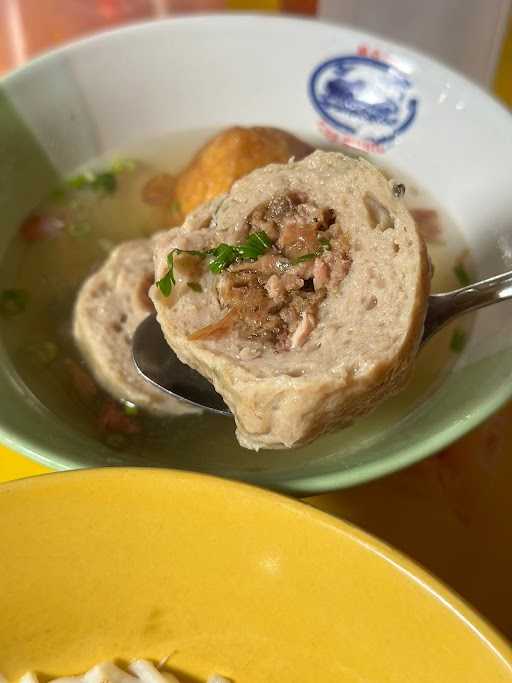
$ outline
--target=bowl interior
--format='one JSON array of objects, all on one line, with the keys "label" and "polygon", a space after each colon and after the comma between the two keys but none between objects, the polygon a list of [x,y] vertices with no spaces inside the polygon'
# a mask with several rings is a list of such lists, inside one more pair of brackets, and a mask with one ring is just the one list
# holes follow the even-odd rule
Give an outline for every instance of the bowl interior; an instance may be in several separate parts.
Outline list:
[{"label": "bowl interior", "polygon": [[[370,47],[405,75],[413,88],[416,111],[414,119],[389,146],[381,145],[375,158],[418,180],[458,224],[471,251],[478,277],[509,269],[512,259],[512,195],[508,189],[512,151],[512,121],[508,113],[468,81],[423,56],[350,29],[297,20],[266,17],[220,16],[179,19],[132,27],[90,39],[43,57],[3,80],[0,92],[0,125],[3,153],[0,163],[0,257],[21,220],[55,184],[57,178],[89,160],[134,143],[165,134],[189,134],[193,130],[218,129],[235,123],[272,125],[288,129],[318,145],[326,145],[326,120],[310,98],[310,78],[319,66],[335,57],[359,54]],[[405,417],[367,435],[363,426],[349,437],[342,431],[324,437],[308,447],[288,452],[248,453],[237,447],[229,424],[212,446],[207,428],[195,452],[182,452],[177,444],[165,458],[124,457],[73,430],[44,407],[19,379],[4,348],[0,346],[1,438],[13,447],[58,469],[111,464],[171,466],[221,474],[296,493],[311,493],[359,483],[407,465],[436,450],[477,424],[510,396],[512,368],[512,314],[507,303],[477,314],[470,340],[445,381],[430,398]]]},{"label": "bowl interior", "polygon": [[27,669],[53,675],[75,674],[96,662],[116,657],[122,661],[143,656],[159,661],[170,654],[170,665],[187,683],[199,683],[215,670],[238,681],[273,682],[315,680],[355,683],[362,680],[394,682],[412,680],[423,683],[509,680],[512,669],[508,647],[455,598],[415,567],[363,533],[308,507],[257,489],[198,475],[166,471],[106,469],[50,475],[5,485],[0,492],[0,545],[9,549],[0,566],[2,601],[0,668],[10,681]]}]

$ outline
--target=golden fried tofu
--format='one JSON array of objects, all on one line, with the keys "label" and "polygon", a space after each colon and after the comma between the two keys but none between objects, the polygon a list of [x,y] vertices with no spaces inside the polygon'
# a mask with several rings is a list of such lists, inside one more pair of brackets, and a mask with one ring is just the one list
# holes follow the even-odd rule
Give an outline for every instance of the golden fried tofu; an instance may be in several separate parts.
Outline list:
[{"label": "golden fried tofu", "polygon": [[229,190],[235,181],[257,168],[273,163],[286,163],[292,156],[298,161],[313,151],[311,146],[292,135],[279,129],[267,127],[232,127],[221,132],[202,147],[192,161],[177,177],[175,189],[175,197],[183,214],[186,214],[202,203]]}]

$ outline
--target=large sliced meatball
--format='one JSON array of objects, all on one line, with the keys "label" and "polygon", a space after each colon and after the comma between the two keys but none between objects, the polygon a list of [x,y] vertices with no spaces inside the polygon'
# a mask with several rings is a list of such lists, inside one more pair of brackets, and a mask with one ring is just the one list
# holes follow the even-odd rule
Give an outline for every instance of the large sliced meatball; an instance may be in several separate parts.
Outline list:
[{"label": "large sliced meatball", "polygon": [[175,196],[184,216],[204,202],[228,191],[234,182],[255,169],[273,163],[286,163],[291,158],[301,159],[313,150],[310,146],[292,135],[279,129],[267,127],[231,127],[214,136],[197,154],[186,169],[180,173],[176,181]]},{"label": "large sliced meatball", "polygon": [[200,412],[188,404],[167,396],[149,383],[138,373],[132,358],[132,340],[136,327],[154,308],[148,296],[148,290],[154,279],[151,238],[124,242],[114,249],[100,269],[89,277],[81,287],[74,309],[73,322],[73,333],[78,346],[98,383],[114,397],[132,402],[138,406],[158,415],[180,415]]},{"label": "large sliced meatball", "polygon": [[336,153],[315,152],[302,161],[264,167],[236,182],[230,193],[199,208],[177,229],[160,238],[155,251],[156,285],[150,291],[165,338],[181,359],[209,379],[234,413],[239,442],[247,448],[284,448],[306,443],[325,431],[371,411],[379,402],[401,389],[408,378],[421,337],[430,280],[428,259],[423,241],[396,188],[372,164]]}]

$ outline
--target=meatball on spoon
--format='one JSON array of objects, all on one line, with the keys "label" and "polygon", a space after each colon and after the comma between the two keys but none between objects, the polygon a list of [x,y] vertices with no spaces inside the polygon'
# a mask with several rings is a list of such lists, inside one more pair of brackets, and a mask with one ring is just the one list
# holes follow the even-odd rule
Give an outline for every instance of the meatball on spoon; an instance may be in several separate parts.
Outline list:
[{"label": "meatball on spoon", "polygon": [[[231,416],[230,411],[211,383],[189,366],[181,362],[167,343],[155,315],[150,315],[137,328],[133,341],[133,358],[140,373],[150,382],[171,395],[212,412]],[[512,270],[450,292],[430,295],[422,340],[422,346],[446,324],[464,314],[512,298]]]}]

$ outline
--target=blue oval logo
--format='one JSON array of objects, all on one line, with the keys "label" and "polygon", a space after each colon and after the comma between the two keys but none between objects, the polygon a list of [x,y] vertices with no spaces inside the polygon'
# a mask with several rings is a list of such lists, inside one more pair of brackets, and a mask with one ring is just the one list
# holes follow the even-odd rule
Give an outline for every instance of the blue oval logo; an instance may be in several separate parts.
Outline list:
[{"label": "blue oval logo", "polygon": [[312,102],[321,117],[337,129],[356,138],[377,145],[387,145],[406,130],[413,123],[418,107],[418,100],[414,93],[411,81],[400,71],[390,64],[363,56],[345,56],[329,60],[317,67],[311,76],[309,84],[309,91]]}]

